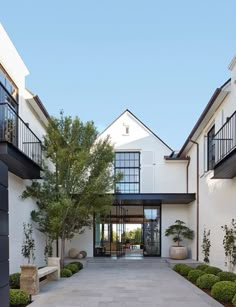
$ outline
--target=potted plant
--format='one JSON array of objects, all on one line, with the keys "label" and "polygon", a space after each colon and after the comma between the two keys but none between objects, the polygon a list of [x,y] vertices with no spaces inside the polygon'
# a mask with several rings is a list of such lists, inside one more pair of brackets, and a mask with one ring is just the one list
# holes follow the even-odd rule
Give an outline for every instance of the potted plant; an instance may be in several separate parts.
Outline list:
[{"label": "potted plant", "polygon": [[175,259],[179,259],[179,260],[188,258],[187,257],[188,253],[187,247],[180,245],[183,240],[183,239],[187,239],[192,240],[194,236],[194,232],[186,226],[185,227],[185,222],[184,222],[180,220],[176,220],[174,224],[170,226],[166,229],[165,236],[173,236],[173,241],[178,245],[171,246],[170,249],[170,258]]}]

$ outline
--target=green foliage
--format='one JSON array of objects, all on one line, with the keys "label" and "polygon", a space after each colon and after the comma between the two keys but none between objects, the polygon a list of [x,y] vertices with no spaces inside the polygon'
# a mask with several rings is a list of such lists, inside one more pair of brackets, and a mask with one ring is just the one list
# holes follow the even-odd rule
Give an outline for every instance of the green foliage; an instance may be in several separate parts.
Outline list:
[{"label": "green foliage", "polygon": [[73,274],[77,273],[79,270],[78,265],[74,264],[70,264],[72,263],[69,264],[64,267],[72,272],[72,274]]},{"label": "green foliage", "polygon": [[185,264],[176,264],[175,266],[174,264],[173,270],[179,273],[180,273],[181,269],[187,265]]},{"label": "green foliage", "polygon": [[222,270],[218,268],[213,266],[211,266],[207,267],[204,271],[205,273],[210,274],[216,275],[221,272],[222,272]]},{"label": "green foliage", "polygon": [[213,286],[211,291],[211,295],[216,299],[223,302],[231,302],[236,293],[236,282],[228,281],[220,281]]},{"label": "green foliage", "polygon": [[68,269],[67,268],[63,268],[62,270],[61,268],[61,274],[60,272],[62,279],[63,277],[66,278],[71,277],[72,276],[72,272]]},{"label": "green foliage", "polygon": [[212,274],[205,274],[201,276],[197,279],[196,284],[199,288],[204,289],[211,289],[214,284],[220,281],[219,277],[216,276]]},{"label": "green foliage", "polygon": [[210,242],[210,230],[207,231],[204,227],[203,237],[203,241],[201,246],[202,248],[202,252],[204,256],[204,260],[202,260],[206,263],[209,263],[210,262],[209,259],[211,243]]},{"label": "green foliage", "polygon": [[230,272],[231,271],[233,271],[236,265],[236,222],[233,218],[229,226],[227,225],[221,226],[224,232],[223,244],[225,252],[225,259],[226,259],[225,263],[226,267],[228,264]]},{"label": "green foliage", "polygon": [[45,164],[41,181],[33,181],[32,185],[27,187],[23,193],[22,198],[32,197],[36,198],[39,210],[31,212],[31,217],[37,224],[40,231],[46,234],[52,241],[61,238],[61,259],[63,264],[64,260],[65,246],[65,240],[73,238],[76,233],[81,233],[85,226],[91,227],[94,220],[90,217],[96,214],[104,214],[109,212],[114,200],[114,196],[110,193],[114,188],[114,182],[120,176],[113,176],[110,170],[113,169],[114,151],[109,138],[97,140],[98,133],[93,122],[88,122],[84,123],[77,117],[73,118],[61,114],[60,118],[51,117],[47,129],[43,146],[45,156],[53,163],[54,168],[49,169]]},{"label": "green foliage", "polygon": [[236,294],[235,294],[232,300],[232,303],[234,307],[236,307]]},{"label": "green foliage", "polygon": [[236,274],[232,272],[221,272],[216,275],[220,278],[220,281],[235,281],[236,279]]},{"label": "green foliage", "polygon": [[11,289],[20,289],[20,278],[21,274],[19,273],[14,273],[10,275],[9,278],[9,284]]},{"label": "green foliage", "polygon": [[205,271],[205,269],[206,269],[210,266],[206,264],[201,264],[197,266],[196,269],[200,270]]},{"label": "green foliage", "polygon": [[35,259],[35,254],[34,256],[35,248],[35,241],[33,238],[33,228],[32,224],[27,224],[23,223],[23,232],[24,236],[23,241],[21,252],[24,258],[26,258],[28,261],[28,265],[32,260],[32,263]]},{"label": "green foliage", "polygon": [[194,270],[190,270],[188,274],[188,280],[194,283],[196,283],[197,279],[201,276],[205,274],[203,271],[196,269],[192,269]]},{"label": "green foliage", "polygon": [[17,289],[10,289],[10,305],[27,305],[29,302],[30,301],[29,296],[25,291]]},{"label": "green foliage", "polygon": [[137,244],[141,244],[142,242],[142,231],[140,227],[137,228],[129,231],[127,231],[123,232],[122,235],[122,240],[126,242],[127,243]]},{"label": "green foliage", "polygon": [[72,264],[77,266],[78,270],[78,271],[82,269],[83,269],[83,264],[82,263],[78,261],[73,261],[75,262],[71,262],[68,264]]},{"label": "green foliage", "polygon": [[191,271],[193,269],[192,267],[185,264],[176,264],[173,268],[173,270],[177,272],[183,276],[187,276],[190,270]]},{"label": "green foliage", "polygon": [[165,236],[173,236],[173,241],[178,243],[178,246],[180,246],[180,242],[182,242],[184,238],[187,239],[192,240],[194,236],[194,234],[193,230],[190,230],[186,225],[185,227],[185,222],[184,222],[180,220],[176,220],[174,224],[170,226],[166,229]]}]

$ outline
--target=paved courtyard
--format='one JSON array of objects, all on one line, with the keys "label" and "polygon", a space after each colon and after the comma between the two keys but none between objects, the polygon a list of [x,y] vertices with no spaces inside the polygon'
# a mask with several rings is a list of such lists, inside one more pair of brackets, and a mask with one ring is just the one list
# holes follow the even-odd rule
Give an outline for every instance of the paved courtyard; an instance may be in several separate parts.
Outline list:
[{"label": "paved courtyard", "polygon": [[127,260],[121,259],[114,261],[101,260],[89,261],[83,270],[67,279],[62,279],[57,282],[49,282],[41,287],[41,291],[39,295],[33,297],[34,302],[29,306],[34,307],[118,307],[141,307],[145,306],[150,307],[158,306],[163,307],[197,307],[222,306],[203,292],[169,268],[166,262],[160,259],[154,260],[149,259],[141,260]]}]

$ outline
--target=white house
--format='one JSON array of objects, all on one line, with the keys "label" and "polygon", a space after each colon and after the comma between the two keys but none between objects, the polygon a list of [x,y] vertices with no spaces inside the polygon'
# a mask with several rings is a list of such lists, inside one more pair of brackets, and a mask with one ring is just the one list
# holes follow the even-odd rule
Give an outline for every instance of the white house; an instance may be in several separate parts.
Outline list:
[{"label": "white house", "polygon": [[195,257],[203,260],[201,249],[204,228],[211,231],[210,239],[211,243],[210,263],[221,268],[226,269],[224,265],[224,250],[222,245],[224,233],[221,226],[226,225],[230,225],[232,218],[236,219],[236,208],[235,204],[236,186],[236,92],[236,59],[235,56],[229,66],[231,75],[229,80],[224,83],[221,87],[216,89],[206,107],[177,156],[181,158],[189,156],[190,160],[188,171],[189,175],[189,192],[197,193],[196,200],[193,204],[190,217],[194,224],[198,225],[198,239],[197,245],[198,251]]},{"label": "white house", "polygon": [[[38,96],[34,95],[25,88],[25,79],[29,72],[7,34],[0,23],[0,134],[0,276],[0,294],[2,306],[9,306],[8,299],[8,284],[9,274],[8,257],[10,260],[10,273],[17,272],[20,270],[20,265],[25,262],[21,254],[21,250],[23,239],[23,223],[31,223],[30,213],[36,207],[36,203],[31,199],[22,201],[21,196],[27,184],[33,179],[39,179],[41,170],[42,159],[41,140],[45,130],[49,116]],[[34,233],[36,244],[36,264],[41,265],[45,262],[43,252],[45,244],[45,238],[39,231],[35,230]]]},{"label": "white house", "polygon": [[[94,227],[67,243],[67,250],[73,247],[87,251],[89,256],[108,256],[129,254],[122,243],[122,233],[128,224],[141,224],[143,234],[142,255],[168,257],[168,250],[172,241],[164,235],[166,228],[178,219],[183,220],[195,233],[194,239],[188,243],[190,258],[203,261],[202,245],[204,229],[210,232],[210,263],[225,270],[225,257],[223,245],[224,232],[221,226],[230,224],[233,218],[236,219],[236,208],[234,201],[236,189],[236,58],[234,58],[229,67],[231,78],[215,91],[205,109],[179,152],[175,152],[151,131],[133,114],[128,109],[116,119],[99,137],[103,138],[109,135],[115,148],[115,171],[121,171],[124,175],[122,181],[116,185],[116,200],[110,215],[104,219],[95,219]],[[114,231],[118,237],[114,243]],[[156,224],[151,227],[152,222]]]},{"label": "white house", "polygon": [[[236,218],[236,208],[234,201],[236,190],[236,59],[234,58],[229,67],[231,74],[230,79],[217,89],[179,152],[175,152],[132,113],[128,110],[124,111],[115,121],[100,134],[99,138],[110,136],[115,152],[114,171],[123,173],[121,181],[116,183],[114,207],[106,217],[95,217],[92,229],[85,229],[84,233],[67,242],[66,246],[67,252],[71,247],[87,251],[89,257],[114,256],[155,256],[168,257],[171,239],[165,236],[165,229],[177,219],[183,220],[195,233],[194,240],[187,242],[189,249],[189,257],[196,260],[204,260],[201,248],[204,229],[211,231],[210,239],[211,243],[210,264],[224,268],[223,230],[221,226],[230,224],[232,218]],[[17,272],[24,260],[21,255],[21,248],[23,237],[23,223],[31,222],[30,212],[38,206],[32,199],[22,201],[21,196],[26,186],[34,179],[40,179],[42,160],[41,141],[46,129],[49,116],[38,96],[31,93],[25,86],[25,79],[29,72],[2,26],[0,25],[0,193],[0,297],[7,300],[2,302],[7,306],[8,280],[8,259],[10,259],[10,272]],[[142,230],[142,240],[134,251],[127,248],[122,234],[129,225],[138,225]],[[36,264],[41,266],[44,262],[45,237],[35,229],[34,234],[36,245]]]}]

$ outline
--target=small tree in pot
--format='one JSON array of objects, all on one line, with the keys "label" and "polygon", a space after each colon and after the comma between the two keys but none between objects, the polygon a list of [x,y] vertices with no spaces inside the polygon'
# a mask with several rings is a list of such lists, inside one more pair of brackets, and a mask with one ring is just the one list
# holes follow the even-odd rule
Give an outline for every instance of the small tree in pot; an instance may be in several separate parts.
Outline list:
[{"label": "small tree in pot", "polygon": [[166,229],[165,236],[173,236],[173,241],[178,244],[170,247],[170,258],[175,259],[186,259],[187,257],[187,247],[180,245],[183,240],[183,239],[187,239],[192,240],[194,236],[194,232],[186,226],[185,227],[185,222],[184,222],[180,220],[176,220],[174,224],[170,226]]}]

